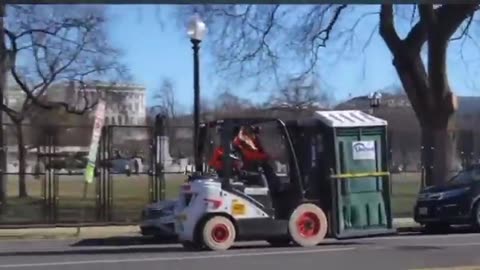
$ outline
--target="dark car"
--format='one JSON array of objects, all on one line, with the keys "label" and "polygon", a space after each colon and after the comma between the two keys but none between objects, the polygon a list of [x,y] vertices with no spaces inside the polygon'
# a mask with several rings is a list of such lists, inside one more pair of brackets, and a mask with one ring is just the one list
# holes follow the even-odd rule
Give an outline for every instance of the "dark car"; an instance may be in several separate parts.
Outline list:
[{"label": "dark car", "polygon": [[475,165],[461,171],[447,182],[441,185],[432,186],[425,188],[419,195],[414,210],[414,218],[416,222],[426,226],[426,230],[436,230],[442,228],[446,228],[450,225],[472,225],[480,229],[480,165]]}]

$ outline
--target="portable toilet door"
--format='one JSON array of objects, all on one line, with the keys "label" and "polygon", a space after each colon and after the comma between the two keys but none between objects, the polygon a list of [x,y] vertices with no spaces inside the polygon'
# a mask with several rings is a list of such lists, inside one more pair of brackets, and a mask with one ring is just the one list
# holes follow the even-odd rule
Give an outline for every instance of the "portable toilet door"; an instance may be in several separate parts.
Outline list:
[{"label": "portable toilet door", "polygon": [[325,127],[332,129],[333,133],[334,152],[330,178],[332,199],[332,223],[333,227],[331,231],[336,238],[343,238],[394,233],[392,222],[390,185],[388,169],[387,125],[386,121],[360,111],[322,111],[315,114]]}]

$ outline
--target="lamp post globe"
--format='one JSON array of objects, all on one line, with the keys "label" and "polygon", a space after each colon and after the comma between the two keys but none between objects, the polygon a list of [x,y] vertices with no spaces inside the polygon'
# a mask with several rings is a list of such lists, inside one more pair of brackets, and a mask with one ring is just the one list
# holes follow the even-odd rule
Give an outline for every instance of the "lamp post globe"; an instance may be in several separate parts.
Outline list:
[{"label": "lamp post globe", "polygon": [[207,31],[207,28],[205,23],[203,22],[198,14],[194,14],[191,18],[188,24],[187,29],[187,33],[191,40],[199,42],[202,41]]},{"label": "lamp post globe", "polygon": [[370,107],[379,107],[380,105],[381,97],[382,99],[382,94],[379,92],[372,92],[374,93],[370,93],[369,97],[370,103]]}]

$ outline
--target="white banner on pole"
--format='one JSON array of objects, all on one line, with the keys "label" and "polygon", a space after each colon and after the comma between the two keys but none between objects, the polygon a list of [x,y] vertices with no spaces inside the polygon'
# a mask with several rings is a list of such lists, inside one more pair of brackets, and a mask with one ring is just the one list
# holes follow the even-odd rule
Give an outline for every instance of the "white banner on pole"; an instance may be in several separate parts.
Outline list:
[{"label": "white banner on pole", "polygon": [[101,134],[104,124],[105,116],[106,104],[104,100],[100,99],[98,103],[96,108],[94,125],[93,129],[91,142],[89,152],[87,166],[85,172],[85,180],[88,184],[93,182],[96,160],[98,151],[98,147]]}]

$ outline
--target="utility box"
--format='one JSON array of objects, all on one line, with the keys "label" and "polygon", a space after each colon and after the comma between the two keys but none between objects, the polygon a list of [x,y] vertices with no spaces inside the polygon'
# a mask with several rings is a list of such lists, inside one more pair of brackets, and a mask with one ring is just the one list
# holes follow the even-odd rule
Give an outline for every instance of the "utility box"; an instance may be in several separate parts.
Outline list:
[{"label": "utility box", "polygon": [[350,110],[342,111],[318,111],[309,120],[298,120],[295,125],[289,125],[294,141],[302,175],[310,188],[308,196],[315,198],[321,198],[321,202],[328,214],[330,222],[330,234],[337,238],[345,238],[393,233],[391,205],[391,189],[390,178],[388,170],[387,121],[360,111]]}]

